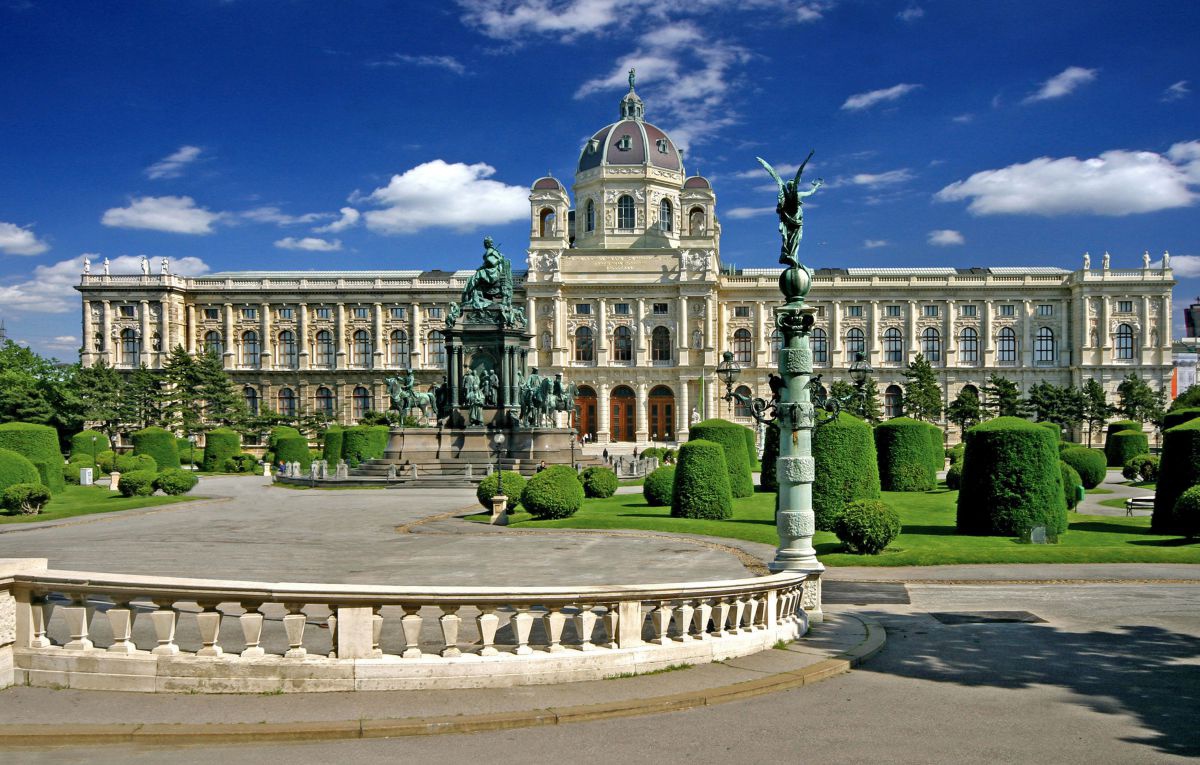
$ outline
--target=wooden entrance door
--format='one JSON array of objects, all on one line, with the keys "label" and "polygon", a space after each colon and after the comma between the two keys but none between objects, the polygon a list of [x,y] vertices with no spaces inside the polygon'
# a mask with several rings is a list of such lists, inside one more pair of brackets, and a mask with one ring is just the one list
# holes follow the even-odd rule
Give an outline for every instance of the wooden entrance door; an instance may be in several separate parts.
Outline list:
[{"label": "wooden entrance door", "polygon": [[590,436],[590,440],[595,440],[598,426],[597,415],[597,408],[598,400],[595,390],[589,386],[580,386],[576,395],[575,403],[577,412],[575,425],[580,439],[586,434]]},{"label": "wooden entrance door", "polygon": [[610,396],[610,439],[615,442],[630,442],[635,440],[635,417],[636,397],[632,389],[625,386],[620,386],[613,390]]},{"label": "wooden entrance door", "polygon": [[657,386],[650,391],[648,402],[649,412],[649,435],[652,441],[665,441],[674,439],[674,397],[672,391],[665,386]]}]

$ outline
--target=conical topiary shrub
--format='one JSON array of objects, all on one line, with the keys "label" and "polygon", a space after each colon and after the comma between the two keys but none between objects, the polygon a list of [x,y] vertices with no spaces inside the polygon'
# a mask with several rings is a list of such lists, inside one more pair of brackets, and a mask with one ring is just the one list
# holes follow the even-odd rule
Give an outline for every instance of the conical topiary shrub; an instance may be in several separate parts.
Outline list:
[{"label": "conical topiary shrub", "polygon": [[880,499],[880,483],[874,439],[871,427],[863,420],[844,412],[836,419],[815,429],[812,440],[812,454],[817,466],[812,491],[817,530],[833,531],[838,518],[847,504],[860,499]]},{"label": "conical topiary shrub", "polygon": [[689,440],[704,440],[720,444],[723,448],[730,489],[733,497],[747,497],[753,494],[752,472],[744,433],[747,429],[742,426],[723,419],[715,418],[693,424],[689,431]]},{"label": "conical topiary shrub", "polygon": [[932,440],[928,424],[906,417],[899,417],[880,423],[874,430],[878,464],[878,472],[882,489],[890,491],[927,491],[936,487],[936,473],[931,456]]},{"label": "conical topiary shrub", "polygon": [[1182,494],[1193,486],[1200,485],[1200,419],[1193,419],[1163,432],[1162,452],[1155,492],[1155,504],[1151,522],[1152,531],[1165,534],[1182,533],[1186,524],[1175,516],[1176,503]]},{"label": "conical topiary shrub", "polygon": [[[720,443],[695,438],[680,447],[679,462],[675,472],[671,515],[676,517],[724,520],[732,517],[732,495],[729,483],[729,472],[725,462],[727,451]],[[738,444],[741,455],[745,454],[742,445]]]},{"label": "conical topiary shrub", "polygon": [[130,435],[134,443],[133,454],[137,455],[146,454],[153,458],[159,470],[170,467],[179,468],[180,463],[175,436],[163,428],[151,426],[134,432]]}]

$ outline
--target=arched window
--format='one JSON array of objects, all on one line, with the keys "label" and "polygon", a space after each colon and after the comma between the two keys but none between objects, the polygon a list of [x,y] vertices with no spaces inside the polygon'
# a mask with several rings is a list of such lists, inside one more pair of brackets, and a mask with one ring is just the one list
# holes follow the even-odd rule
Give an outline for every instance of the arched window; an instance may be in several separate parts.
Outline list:
[{"label": "arched window", "polygon": [[902,333],[896,328],[892,327],[884,331],[883,339],[884,362],[902,362],[904,354]]},{"label": "arched window", "polygon": [[260,364],[260,354],[261,348],[258,333],[255,331],[246,331],[242,337],[242,345],[241,366],[247,368],[258,368]]},{"label": "arched window", "polygon": [[335,348],[332,333],[327,330],[321,330],[316,333],[316,357],[315,362],[318,367],[329,368],[333,368],[335,361]]},{"label": "arched window", "polygon": [[651,340],[651,354],[653,362],[670,362],[672,358],[670,331],[665,327],[659,326],[652,331]]},{"label": "arched window", "polygon": [[259,397],[258,392],[254,387],[246,386],[243,391],[243,395],[249,415],[256,416],[259,414]]},{"label": "arched window", "polygon": [[331,416],[334,414],[334,397],[330,388],[322,386],[317,389],[315,397],[316,401],[316,408],[318,412]]},{"label": "arched window", "polygon": [[694,237],[703,235],[705,232],[705,223],[706,217],[704,209],[698,206],[691,208],[689,215],[689,234]]},{"label": "arched window", "polygon": [[885,391],[884,397],[885,417],[890,418],[900,417],[903,413],[903,393],[901,388],[896,385],[889,385]]},{"label": "arched window", "polygon": [[574,340],[574,360],[577,362],[591,362],[595,360],[594,351],[593,331],[588,326],[578,327],[575,333]]},{"label": "arched window", "polygon": [[959,360],[964,363],[975,364],[979,362],[979,344],[977,331],[973,328],[969,327],[962,328],[959,338]]},{"label": "arched window", "polygon": [[400,330],[396,330],[391,333],[389,351],[390,349],[390,366],[394,368],[407,368],[409,365],[409,358],[410,350],[407,332]]},{"label": "arched window", "polygon": [[289,330],[285,330],[279,334],[279,364],[285,368],[292,369],[298,368],[298,351],[295,332]]},{"label": "arched window", "polygon": [[1116,348],[1116,359],[1129,360],[1134,358],[1134,336],[1132,327],[1128,324],[1119,324],[1115,332]]},{"label": "arched window", "polygon": [[370,391],[365,387],[359,386],[354,389],[353,396],[353,415],[356,420],[361,419],[372,409],[372,399]]},{"label": "arched window", "polygon": [[846,349],[851,359],[855,358],[855,354],[861,353],[866,354],[865,335],[862,329],[856,328],[851,328],[846,335]]},{"label": "arched window", "polygon": [[614,330],[613,341],[613,361],[625,362],[632,361],[633,357],[632,350],[632,332],[630,328],[626,326],[619,326]]},{"label": "arched window", "polygon": [[664,198],[660,201],[659,218],[659,227],[662,232],[671,232],[673,229],[673,209],[670,199]]},{"label": "arched window", "polygon": [[585,229],[587,232],[591,232],[595,230],[595,205],[593,199],[588,199],[585,208]]},{"label": "arched window", "polygon": [[771,360],[773,364],[777,364],[779,360],[779,353],[782,346],[783,338],[781,331],[777,328],[772,331],[770,336],[771,356]]},{"label": "arched window", "polygon": [[139,365],[141,350],[141,344],[140,339],[136,331],[127,327],[120,332],[121,350],[121,360],[124,365],[135,366]]},{"label": "arched window", "polygon": [[1007,363],[1011,364],[1016,362],[1017,352],[1017,341],[1016,332],[1010,327],[1006,327],[999,330],[997,343],[998,361],[1001,363]]},{"label": "arched window", "polygon": [[372,351],[371,334],[365,330],[356,330],[352,336],[353,342],[353,364],[358,367],[363,368],[369,368],[371,359]]},{"label": "arched window", "polygon": [[742,328],[735,331],[733,338],[733,342],[735,359],[739,364],[748,365],[752,363],[753,359],[753,343],[751,333],[746,329]]},{"label": "arched window", "polygon": [[444,368],[446,364],[445,339],[443,334],[437,330],[432,330],[427,337],[427,358],[429,365],[435,368]]},{"label": "arched window", "polygon": [[1053,363],[1056,359],[1056,346],[1054,333],[1049,327],[1042,327],[1037,330],[1035,338],[1035,362],[1040,363]]},{"label": "arched window", "polygon": [[546,237],[549,230],[549,235],[553,235],[553,229],[555,218],[555,214],[553,209],[547,207],[542,209],[539,214],[539,236]]},{"label": "arched window", "polygon": [[285,417],[294,418],[296,414],[296,394],[289,388],[280,388],[278,395],[278,412]]},{"label": "arched window", "polygon": [[635,224],[635,210],[633,197],[629,195],[621,195],[617,202],[617,229],[633,229]]},{"label": "arched window", "polygon": [[936,328],[928,327],[922,331],[921,338],[921,351],[928,362],[940,362],[941,358],[941,338],[940,333]]},{"label": "arched window", "polygon": [[977,399],[981,396],[977,387],[971,384],[967,384],[962,387],[960,394],[969,394],[974,395]]},{"label": "arched window", "polygon": [[818,328],[814,328],[811,333],[810,340],[813,362],[816,364],[828,364],[828,346],[827,335],[824,329]]},{"label": "arched window", "polygon": [[[751,417],[751,411],[744,401],[735,397],[734,412],[735,417]],[[736,387],[735,393],[746,397],[747,399],[752,398],[752,392],[750,388],[744,385]]]},{"label": "arched window", "polygon": [[223,355],[223,339],[221,333],[217,331],[210,331],[204,334],[203,345],[204,353],[219,356]]}]

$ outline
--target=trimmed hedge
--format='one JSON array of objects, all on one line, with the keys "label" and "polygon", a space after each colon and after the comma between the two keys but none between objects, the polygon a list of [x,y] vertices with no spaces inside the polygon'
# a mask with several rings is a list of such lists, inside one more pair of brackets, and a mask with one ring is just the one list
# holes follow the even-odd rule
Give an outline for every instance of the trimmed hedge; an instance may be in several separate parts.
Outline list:
[{"label": "trimmed hedge", "polygon": [[219,472],[226,471],[226,461],[238,455],[241,451],[241,435],[230,428],[218,428],[206,433],[201,469],[210,472]]},{"label": "trimmed hedge", "polygon": [[752,481],[751,464],[747,451],[745,438],[741,433],[747,429],[742,426],[723,419],[715,418],[696,423],[689,430],[689,440],[703,440],[719,444],[724,448],[725,467],[729,480],[729,486],[733,497],[747,497],[752,495],[754,490]]},{"label": "trimmed hedge", "polygon": [[51,494],[48,488],[40,483],[19,483],[6,487],[0,495],[0,507],[15,514],[37,515],[51,499]]},{"label": "trimmed hedge", "polygon": [[1072,466],[1064,461],[1060,460],[1059,463],[1062,477],[1064,492],[1064,497],[1066,504],[1068,510],[1074,510],[1078,503],[1078,493],[1082,486],[1082,482],[1078,473]]},{"label": "trimmed hedge", "polygon": [[1111,434],[1106,443],[1105,452],[1108,466],[1122,468],[1130,458],[1149,452],[1149,443],[1145,433],[1139,429],[1121,431]]},{"label": "trimmed hedge", "polygon": [[894,540],[901,530],[901,521],[897,512],[879,500],[860,500],[848,504],[837,520],[835,532],[838,537],[853,553],[874,555],[882,552],[890,542]]},{"label": "trimmed hedge", "polygon": [[618,486],[618,480],[615,472],[608,468],[599,466],[592,466],[585,469],[580,477],[586,497],[593,498],[607,498],[614,494]]},{"label": "trimmed hedge", "polygon": [[275,462],[299,462],[301,471],[308,471],[311,465],[312,458],[308,446],[307,438],[300,436],[287,436],[277,439],[275,446]]},{"label": "trimmed hedge", "polygon": [[1060,451],[1060,458],[1076,470],[1081,478],[1082,485],[1087,489],[1094,488],[1104,481],[1107,474],[1107,458],[1101,450],[1078,446],[1074,446]]},{"label": "trimmed hedge", "polygon": [[293,427],[280,425],[271,428],[268,437],[267,451],[272,452],[276,451],[277,442],[283,438],[290,438],[303,437],[299,430]]},{"label": "trimmed hedge", "polygon": [[153,482],[153,488],[161,491],[165,494],[173,496],[185,494],[195,487],[200,479],[191,472],[176,468],[167,468],[157,474]]},{"label": "trimmed hedge", "polygon": [[138,455],[145,454],[152,457],[160,470],[169,467],[179,468],[180,464],[175,437],[172,433],[162,428],[151,426],[132,433],[131,437],[134,445],[133,454]]},{"label": "trimmed hedge", "polygon": [[[936,487],[936,472],[929,452],[932,444],[927,424],[904,416],[881,422],[874,430],[875,443],[877,454],[878,472],[882,489],[892,491],[928,491]],[[939,445],[939,455],[943,447]]]},{"label": "trimmed hedge", "polygon": [[837,418],[815,429],[812,435],[812,457],[820,468],[816,472],[811,494],[817,530],[834,531],[838,517],[849,503],[859,500],[880,498],[880,480],[874,439],[871,427],[864,421],[843,411]]},{"label": "trimmed hedge", "polygon": [[1067,531],[1067,510],[1056,441],[1048,430],[1026,420],[1015,417],[1000,417],[972,427],[965,432],[966,446],[962,471],[962,484],[957,503],[957,530],[965,534],[1023,536],[1036,526],[1045,526],[1048,535],[1059,535]]},{"label": "trimmed hedge", "polygon": [[649,506],[670,506],[672,502],[676,469],[676,465],[663,465],[651,472],[645,479],[643,483],[643,496]]},{"label": "trimmed hedge", "polygon": [[492,510],[492,498],[498,493],[496,488],[501,487],[507,499],[506,509],[510,513],[514,512],[520,507],[522,495],[527,484],[526,479],[517,471],[495,471],[490,475],[486,476],[477,487],[476,496],[480,504],[488,511]]},{"label": "trimmed hedge", "polygon": [[774,425],[769,425],[766,429],[764,437],[764,450],[761,462],[762,466],[760,474],[760,490],[772,492],[778,491],[777,466],[777,461],[779,454],[779,431]]},{"label": "trimmed hedge", "polygon": [[928,436],[930,441],[929,456],[930,463],[934,471],[936,480],[936,473],[942,470],[946,466],[945,443],[945,437],[942,429],[931,423],[924,423],[928,429]]},{"label": "trimmed hedge", "polygon": [[386,449],[390,435],[390,428],[386,426],[374,426],[358,425],[342,430],[342,457],[351,467],[355,467],[365,461],[382,457]]},{"label": "trimmed hedge", "polygon": [[154,482],[157,476],[155,472],[147,470],[137,470],[121,475],[118,488],[120,494],[125,497],[144,496],[151,496],[155,490]]},{"label": "trimmed hedge", "polygon": [[1147,453],[1138,455],[1129,459],[1122,468],[1122,476],[1130,481],[1156,482],[1158,473],[1160,459],[1156,456]]},{"label": "trimmed hedge", "polygon": [[122,473],[127,473],[142,470],[146,470],[157,473],[159,467],[152,456],[145,454],[139,455],[127,454],[117,456],[114,466],[115,470]]},{"label": "trimmed hedge", "polygon": [[1194,407],[1189,408],[1182,408],[1165,413],[1162,424],[1162,430],[1166,430],[1194,419],[1200,417],[1200,408]]},{"label": "trimmed hedge", "polygon": [[93,444],[91,439],[94,435],[96,439],[94,446],[96,455],[104,451],[111,450],[111,443],[107,435],[100,431],[88,429],[71,436],[70,456],[73,458],[78,455],[85,455],[90,459],[92,454]]},{"label": "trimmed hedge", "polygon": [[63,491],[66,483],[63,468],[64,462],[60,458],[54,461],[38,460],[31,460],[38,472],[41,484],[53,493],[59,493]]},{"label": "trimmed hedge", "polygon": [[343,450],[343,427],[332,425],[324,431],[323,438],[323,459],[331,465],[336,465],[338,461],[342,458]]},{"label": "trimmed hedge", "polygon": [[959,490],[961,487],[961,473],[962,475],[961,463],[953,463],[947,470],[945,480],[947,488],[951,490]]},{"label": "trimmed hedge", "polygon": [[24,455],[10,449],[0,448],[0,491],[15,484],[28,483],[40,484],[39,472],[33,463]]},{"label": "trimmed hedge", "polygon": [[1053,433],[1056,441],[1062,441],[1062,431],[1061,426],[1053,422],[1042,421],[1035,424],[1045,428]]},{"label": "trimmed hedge", "polygon": [[954,446],[946,449],[946,456],[951,466],[960,464],[965,450],[965,444],[960,442]]},{"label": "trimmed hedge", "polygon": [[110,473],[115,469],[116,453],[110,450],[97,454],[97,465],[102,473]]},{"label": "trimmed hedge", "polygon": [[243,453],[226,459],[221,468],[222,472],[233,473],[257,473],[259,469],[259,462],[258,458],[251,454]]},{"label": "trimmed hedge", "polygon": [[1130,420],[1120,420],[1108,424],[1106,428],[1104,449],[1107,451],[1108,444],[1111,437],[1115,433],[1127,430],[1133,430],[1140,431],[1142,428],[1142,424],[1138,422]]},{"label": "trimmed hedge", "polygon": [[1190,488],[1180,495],[1174,506],[1173,513],[1178,533],[1190,539],[1200,536],[1200,484]]},{"label": "trimmed hedge", "polygon": [[584,498],[584,489],[574,468],[566,465],[552,465],[533,476],[526,485],[521,496],[521,501],[527,511],[539,520],[565,518],[575,514],[581,506]]},{"label": "trimmed hedge", "polygon": [[180,437],[176,439],[176,445],[181,465],[186,464],[199,464],[203,459],[203,448],[198,448],[190,441],[186,438]]},{"label": "trimmed hedge", "polygon": [[64,460],[60,451],[57,432],[53,427],[23,422],[11,422],[0,426],[0,448],[11,450],[23,455],[33,464],[39,475],[39,481],[53,493],[60,493],[65,487],[61,466]]},{"label": "trimmed hedge", "polygon": [[1186,490],[1200,484],[1200,419],[1193,419],[1164,432],[1158,479],[1155,494],[1155,505],[1151,521],[1151,530],[1157,533],[1182,533],[1188,522],[1196,523],[1183,518],[1176,518],[1174,514],[1176,503]]},{"label": "trimmed hedge", "polygon": [[679,463],[676,469],[672,496],[671,515],[676,517],[712,519],[724,520],[732,516],[732,492],[729,479],[730,471],[724,460],[730,451],[718,442],[701,439],[693,439],[682,445],[679,451]]},{"label": "trimmed hedge", "polygon": [[752,429],[741,425],[746,448],[748,461],[754,473],[756,466],[760,469],[757,448],[757,432]]}]

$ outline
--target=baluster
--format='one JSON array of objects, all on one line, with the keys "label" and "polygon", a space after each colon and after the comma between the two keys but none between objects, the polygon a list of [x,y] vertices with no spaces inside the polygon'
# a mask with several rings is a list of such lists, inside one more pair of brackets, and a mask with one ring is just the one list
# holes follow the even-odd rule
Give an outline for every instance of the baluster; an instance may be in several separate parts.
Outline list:
[{"label": "baluster", "polygon": [[326,621],[331,643],[329,652],[327,654],[328,658],[338,658],[337,650],[338,646],[337,624],[338,622],[336,605],[330,603],[329,607],[331,612]]},{"label": "baluster", "polygon": [[747,631],[753,631],[762,627],[759,620],[761,602],[759,596],[751,594],[747,600],[747,612],[746,619]]},{"label": "baluster", "polygon": [[223,614],[217,609],[218,603],[212,602],[199,603],[202,609],[196,616],[197,626],[201,636],[202,646],[196,656],[220,657],[224,653],[219,643],[219,631]]},{"label": "baluster", "polygon": [[264,617],[259,610],[261,603],[257,602],[241,602],[241,606],[246,612],[239,616],[239,621],[244,637],[245,647],[240,656],[247,659],[265,656],[265,650],[260,646]]},{"label": "baluster", "polygon": [[298,603],[286,603],[288,614],[282,618],[289,646],[284,655],[285,658],[303,658],[308,654],[303,645],[303,636],[307,621],[306,616],[303,612],[304,604]]},{"label": "baluster", "polygon": [[785,600],[785,608],[784,617],[787,622],[793,622],[797,621],[798,588],[792,587],[787,590],[787,596]]},{"label": "baluster", "polygon": [[655,637],[651,642],[661,645],[667,645],[671,643],[671,639],[667,637],[667,632],[670,626],[672,620],[674,608],[670,601],[662,601],[657,603],[654,609],[650,614]]},{"label": "baluster", "polygon": [[404,634],[406,647],[402,654],[402,658],[420,658],[422,654],[420,647],[420,637],[423,621],[419,604],[404,604],[402,607],[405,615],[401,618],[402,630]]},{"label": "baluster", "polygon": [[693,637],[690,633],[691,625],[695,609],[691,600],[685,600],[679,602],[675,610],[675,631],[673,631],[674,636],[681,642],[693,641]]},{"label": "baluster", "polygon": [[566,650],[561,644],[561,639],[566,620],[562,605],[548,606],[548,612],[542,617],[543,627],[547,637],[547,651],[552,652],[560,652]]},{"label": "baluster", "polygon": [[30,648],[50,648],[53,644],[47,635],[47,627],[50,621],[55,605],[49,601],[45,595],[31,596],[30,614],[31,618],[31,637],[29,642]]},{"label": "baluster", "polygon": [[156,635],[157,645],[151,652],[157,655],[176,655],[180,653],[180,649],[174,642],[177,618],[177,613],[173,607],[173,600],[154,600],[157,610],[151,613],[151,619]]},{"label": "baluster", "polygon": [[725,637],[730,634],[726,629],[726,625],[730,610],[729,598],[718,598],[714,604],[713,611],[713,620],[714,626],[713,637]]},{"label": "baluster", "polygon": [[113,638],[113,642],[106,650],[115,653],[131,654],[137,652],[136,645],[132,642],[131,637],[135,614],[128,601],[116,601],[107,613]]},{"label": "baluster", "polygon": [[444,646],[441,652],[442,657],[460,657],[461,652],[457,645],[459,628],[462,619],[456,614],[460,606],[454,605],[441,605],[442,616],[438,619],[442,631]]},{"label": "baluster", "polygon": [[88,638],[90,617],[90,610],[87,605],[85,595],[72,595],[72,605],[63,608],[64,617],[67,625],[71,640],[64,645],[64,649],[73,650],[89,650],[94,647],[93,642]]},{"label": "baluster", "polygon": [[578,648],[582,651],[591,651],[596,649],[596,645],[592,641],[593,632],[598,617],[591,604],[580,604],[574,618],[576,633],[580,642]]},{"label": "baluster", "polygon": [[492,656],[498,653],[494,643],[499,624],[499,618],[495,612],[495,607],[490,605],[481,605],[476,620],[481,642],[481,647],[478,653],[482,656]]},{"label": "baluster", "polygon": [[383,618],[381,614],[381,610],[382,606],[374,606],[372,609],[372,657],[380,658],[384,655],[380,645],[383,626]]},{"label": "baluster", "polygon": [[610,603],[605,606],[605,611],[602,618],[605,627],[607,640],[605,647],[612,649],[618,648],[617,637],[617,628],[619,617],[618,607],[616,603]]},{"label": "baluster", "polygon": [[711,635],[709,634],[708,627],[712,611],[711,599],[706,598],[698,601],[694,614],[695,638],[699,640],[707,640],[711,639]]},{"label": "baluster", "polygon": [[740,595],[733,599],[731,634],[738,634],[744,631],[742,625],[746,607],[746,600],[744,595]]},{"label": "baluster", "polygon": [[517,655],[526,655],[532,653],[532,649],[529,645],[529,638],[534,618],[530,607],[524,604],[513,606],[516,612],[511,621],[517,645],[513,652]]}]

